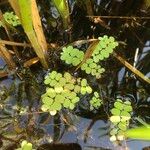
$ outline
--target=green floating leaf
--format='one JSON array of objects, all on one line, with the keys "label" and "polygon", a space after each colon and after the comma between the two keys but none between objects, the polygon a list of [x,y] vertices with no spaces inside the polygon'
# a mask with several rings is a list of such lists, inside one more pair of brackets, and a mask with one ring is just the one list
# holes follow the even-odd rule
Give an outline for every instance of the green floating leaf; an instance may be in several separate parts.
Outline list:
[{"label": "green floating leaf", "polygon": [[125,106],[124,109],[124,111],[131,112],[132,110],[132,106]]},{"label": "green floating leaf", "polygon": [[75,107],[76,106],[72,103],[70,103],[69,107],[72,111]]},{"label": "green floating leaf", "polygon": [[64,77],[65,77],[67,81],[71,80],[71,78],[72,78],[70,73],[66,72],[64,73]]},{"label": "green floating leaf", "polygon": [[50,85],[50,86],[54,87],[58,82],[55,80],[51,80]]},{"label": "green floating leaf", "polygon": [[49,83],[50,85],[51,79],[47,78],[44,80],[44,84],[48,85]]},{"label": "green floating leaf", "polygon": [[55,78],[57,74],[57,72],[56,71],[52,71],[50,74],[50,78],[52,79],[56,79]]},{"label": "green floating leaf", "polygon": [[62,106],[61,104],[55,101],[51,106],[50,110],[59,110],[57,111],[61,110]]},{"label": "green floating leaf", "polygon": [[89,86],[87,86],[86,89],[87,93],[90,94],[92,93],[92,88]]},{"label": "green floating leaf", "polygon": [[118,129],[116,128],[114,128],[110,131],[110,135],[116,135],[118,133]]},{"label": "green floating leaf", "polygon": [[111,116],[110,119],[111,122],[115,123],[116,122],[117,123],[121,121],[121,117],[119,116]]},{"label": "green floating leaf", "polygon": [[63,91],[63,87],[59,84],[56,84],[54,88],[56,93],[61,93]]},{"label": "green floating leaf", "polygon": [[120,122],[118,125],[119,129],[123,130],[124,131],[128,130],[127,129],[126,123],[124,122]]},{"label": "green floating leaf", "polygon": [[79,93],[81,89],[81,87],[79,85],[75,85],[74,90],[76,93]]},{"label": "green floating leaf", "polygon": [[42,100],[42,101],[45,105],[49,106],[53,103],[53,99],[49,97],[44,97]]},{"label": "green floating leaf", "polygon": [[49,97],[54,98],[56,95],[56,93],[54,89],[52,88],[48,88],[46,92]]},{"label": "green floating leaf", "polygon": [[58,81],[62,78],[62,74],[58,73],[57,74],[55,78],[57,82]]},{"label": "green floating leaf", "polygon": [[126,111],[122,111],[121,114],[121,116],[130,117],[131,115]]},{"label": "green floating leaf", "polygon": [[65,98],[62,94],[57,94],[55,98],[55,101],[59,103],[62,103],[63,105]]},{"label": "green floating leaf", "polygon": [[64,89],[73,90],[74,89],[74,85],[72,84],[66,84],[64,87]]},{"label": "green floating leaf", "polygon": [[91,73],[91,68],[87,67],[85,71],[88,75],[89,74]]},{"label": "green floating leaf", "polygon": [[80,102],[79,101],[79,97],[74,97],[76,98],[73,98],[71,102],[74,103]]},{"label": "green floating leaf", "polygon": [[81,87],[81,94],[84,95],[86,94],[86,87]]},{"label": "green floating leaf", "polygon": [[94,96],[97,98],[99,98],[99,96],[98,92],[94,92]]},{"label": "green floating leaf", "polygon": [[87,86],[87,80],[86,79],[82,79],[81,82],[81,86]]},{"label": "green floating leaf", "polygon": [[120,110],[115,108],[114,107],[111,111],[111,113],[115,116],[119,116],[120,114]]},{"label": "green floating leaf", "polygon": [[48,109],[51,107],[46,104],[44,104],[41,106],[41,110],[45,112],[48,111]]},{"label": "green floating leaf", "polygon": [[66,78],[62,77],[61,79],[60,77],[59,83],[62,87],[63,86],[65,85],[67,81]]},{"label": "green floating leaf", "polygon": [[71,100],[65,99],[63,106],[66,108],[69,108],[71,102],[69,101]]},{"label": "green floating leaf", "polygon": [[75,66],[79,65],[82,61],[84,57],[84,53],[76,48],[71,47],[73,46],[69,46],[64,48],[63,49],[63,53],[62,51],[60,59],[65,61],[65,63],[69,64],[73,64],[71,65]]}]

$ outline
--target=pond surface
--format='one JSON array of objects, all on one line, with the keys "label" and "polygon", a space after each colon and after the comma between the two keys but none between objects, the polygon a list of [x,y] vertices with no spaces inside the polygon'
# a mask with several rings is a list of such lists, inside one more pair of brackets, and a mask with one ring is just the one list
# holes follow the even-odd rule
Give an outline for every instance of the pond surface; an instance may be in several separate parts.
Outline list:
[{"label": "pond surface", "polygon": [[[64,112],[62,116],[61,112],[55,119],[47,114],[36,114],[36,103],[35,106],[32,110],[31,115],[26,113],[30,110],[24,106],[28,111],[21,109],[26,112],[18,117],[17,110],[13,110],[17,102],[16,97],[17,97],[16,93],[17,87],[13,93],[10,99],[7,104],[13,105],[7,108],[8,110],[4,112],[4,109],[1,109],[0,114],[1,118],[0,122],[1,126],[1,133],[9,137],[15,137],[15,135],[21,135],[21,133],[16,130],[16,133],[12,133],[14,128],[20,130],[25,127],[29,135],[26,135],[27,137],[32,136],[32,142],[37,144],[36,139],[40,144],[54,141],[60,143],[77,143],[81,146],[83,150],[103,150],[107,149],[116,150],[123,150],[127,148],[131,150],[141,150],[145,147],[150,146],[150,141],[132,140],[127,140],[123,141],[121,146],[115,145],[109,140],[109,129],[110,123],[107,118],[103,119],[96,119],[94,122],[94,114],[93,119],[89,119],[80,113],[80,117],[70,112]],[[1,93],[4,87],[9,88],[14,82],[18,86],[23,82],[18,79],[16,80],[11,76],[7,78],[0,81]],[[22,102],[26,105],[30,105],[26,98]],[[14,125],[14,118],[18,120],[19,125]],[[5,126],[1,125],[5,122],[6,124]],[[35,132],[33,136],[31,132]],[[11,145],[11,141],[9,141],[9,145]],[[6,119],[1,119],[6,117],[7,115]],[[33,129],[28,129],[31,127]],[[2,60],[1,63],[2,65]],[[34,123],[34,128],[33,126]],[[23,134],[24,136],[24,131]],[[35,137],[35,142],[34,140]]]}]

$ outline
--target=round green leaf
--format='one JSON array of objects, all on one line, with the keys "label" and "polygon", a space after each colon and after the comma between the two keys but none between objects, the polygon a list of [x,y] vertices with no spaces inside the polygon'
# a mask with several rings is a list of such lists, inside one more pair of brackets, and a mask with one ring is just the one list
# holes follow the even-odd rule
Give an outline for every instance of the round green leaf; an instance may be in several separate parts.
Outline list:
[{"label": "round green leaf", "polygon": [[54,88],[56,93],[61,93],[63,91],[63,87],[59,84],[56,84]]},{"label": "round green leaf", "polygon": [[131,115],[126,111],[122,111],[121,114],[121,116],[130,117]]},{"label": "round green leaf", "polygon": [[57,73],[56,78],[55,76],[56,81],[58,81],[62,78],[62,74],[61,73]]},{"label": "round green leaf", "polygon": [[49,97],[54,98],[56,95],[56,93],[54,89],[52,88],[48,88],[46,92]]},{"label": "round green leaf", "polygon": [[51,80],[50,85],[50,86],[54,87],[57,83],[57,81],[55,80]]},{"label": "round green leaf", "polygon": [[87,84],[87,80],[86,79],[82,79],[81,82],[81,86],[86,86]]},{"label": "round green leaf", "polygon": [[60,103],[56,102],[55,102],[51,105],[51,109],[54,110],[59,110],[57,111],[61,110],[62,106]]},{"label": "round green leaf", "polygon": [[66,78],[62,77],[61,79],[60,77],[59,83],[62,87],[63,86],[66,84]]},{"label": "round green leaf", "polygon": [[56,79],[55,78],[57,74],[57,72],[56,71],[52,71],[50,74],[50,78],[52,79]]},{"label": "round green leaf", "polygon": [[81,88],[80,86],[76,85],[74,87],[74,92],[79,93]]},{"label": "round green leaf", "polygon": [[92,88],[90,86],[86,86],[86,89],[87,93],[91,94],[92,92]]},{"label": "round green leaf", "polygon": [[81,87],[81,94],[84,95],[86,94],[86,87]]},{"label": "round green leaf", "polygon": [[75,107],[76,106],[72,103],[70,103],[69,107],[72,111]]},{"label": "round green leaf", "polygon": [[46,78],[44,81],[44,84],[48,85],[49,83],[50,85],[51,79],[50,78]]},{"label": "round green leaf", "polygon": [[65,71],[64,76],[68,82],[68,80],[72,80],[70,79],[72,78],[70,73],[66,72]]},{"label": "round green leaf", "polygon": [[63,104],[63,105],[65,108],[69,108],[71,102],[69,101],[71,100],[65,99],[65,100]]},{"label": "round green leaf", "polygon": [[111,113],[115,116],[120,116],[120,110],[115,108],[114,107],[111,111]]},{"label": "round green leaf", "polygon": [[127,129],[126,123],[122,122],[121,121],[118,125],[119,128],[124,131]]},{"label": "round green leaf", "polygon": [[85,71],[88,75],[89,74],[91,73],[91,68],[87,67]]},{"label": "round green leaf", "polygon": [[49,97],[44,97],[42,100],[43,103],[49,106],[53,103],[53,99]]},{"label": "round green leaf", "polygon": [[79,97],[76,97],[72,99],[71,102],[74,103],[80,102],[79,101]]}]

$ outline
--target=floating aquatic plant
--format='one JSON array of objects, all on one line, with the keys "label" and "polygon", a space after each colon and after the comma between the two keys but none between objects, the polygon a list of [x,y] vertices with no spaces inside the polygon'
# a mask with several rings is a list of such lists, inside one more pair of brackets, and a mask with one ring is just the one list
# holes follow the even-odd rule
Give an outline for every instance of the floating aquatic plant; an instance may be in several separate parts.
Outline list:
[{"label": "floating aquatic plant", "polygon": [[114,37],[109,37],[105,35],[102,37],[97,38],[99,39],[99,42],[96,47],[92,55],[93,57],[94,62],[96,62],[96,63],[109,57],[110,55],[113,51],[118,45],[118,42],[115,41]]},{"label": "floating aquatic plant", "polygon": [[94,95],[90,101],[90,110],[97,109],[102,105],[102,100],[101,100],[99,95],[98,92],[94,92]]},{"label": "floating aquatic plant", "polygon": [[[105,35],[105,36],[97,38],[99,39],[99,41],[90,58],[87,59],[81,66],[81,70],[85,71],[87,74],[91,74],[91,75],[96,77],[98,80],[101,76],[101,74],[106,70],[100,66],[99,62],[104,59],[109,57],[118,44],[113,37],[109,37]],[[61,54],[61,60],[65,61],[66,64],[73,64],[71,65],[76,66],[78,65],[83,61],[84,57],[84,52],[72,47],[73,46],[63,47],[63,52]]]},{"label": "floating aquatic plant", "polygon": [[53,71],[47,75],[44,82],[47,86],[46,91],[42,96],[42,103],[43,101],[42,110],[45,111],[49,111],[51,115],[54,115],[64,107],[65,108],[72,110],[75,108],[77,102],[79,102],[79,98],[80,99],[78,95],[79,93],[83,95],[92,93],[92,89],[88,84],[86,79],[79,79],[81,78],[75,79],[70,73],[66,72],[63,74],[59,73],[55,71]]},{"label": "floating aquatic plant", "polygon": [[114,104],[114,108],[112,109],[111,110],[112,116],[110,118],[111,124],[111,128],[110,135],[111,135],[110,139],[111,141],[122,140],[124,139],[124,133],[127,129],[129,125],[129,120],[131,119],[131,115],[132,109],[131,103],[132,102],[128,101],[123,102],[123,101],[119,99],[118,98]]},{"label": "floating aquatic plant", "polygon": [[74,66],[78,66],[76,65],[80,64],[83,59],[84,55],[84,52],[81,51],[76,48],[71,47],[73,46],[67,46],[69,47],[65,47],[64,46],[63,51],[61,54],[61,58],[60,56],[61,60],[65,61],[66,64],[72,64]]},{"label": "floating aquatic plant", "polygon": [[[16,26],[20,25],[21,24],[19,19],[18,16],[15,15],[14,12],[7,12],[3,14],[3,16],[6,22],[15,27]],[[0,22],[0,26],[2,26],[2,22]]]},{"label": "floating aquatic plant", "polygon": [[22,140],[21,146],[22,147],[15,150],[36,150],[32,148],[32,144],[28,142],[25,140],[23,142]]},{"label": "floating aquatic plant", "polygon": [[94,62],[94,60],[90,58],[91,59],[89,59],[81,66],[81,70],[86,70],[84,71],[88,74],[93,74],[91,75],[96,76],[97,80],[98,79],[102,76],[101,75],[105,70],[105,69],[101,67],[101,66]]}]

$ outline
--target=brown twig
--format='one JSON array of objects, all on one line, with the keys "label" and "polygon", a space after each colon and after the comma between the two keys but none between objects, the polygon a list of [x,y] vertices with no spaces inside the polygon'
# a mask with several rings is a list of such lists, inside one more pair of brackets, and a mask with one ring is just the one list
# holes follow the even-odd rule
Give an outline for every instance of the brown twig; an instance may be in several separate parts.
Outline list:
[{"label": "brown twig", "polygon": [[29,44],[23,43],[14,42],[12,41],[0,40],[0,44],[10,45],[12,46],[16,46],[29,47],[33,47]]},{"label": "brown twig", "polygon": [[126,67],[133,73],[138,77],[139,77],[149,84],[150,84],[150,79],[147,77],[142,73],[130,64],[123,58],[116,53],[114,51],[113,56],[116,58]]},{"label": "brown twig", "polygon": [[150,17],[146,17],[134,16],[88,16],[86,17],[93,18],[97,18],[98,17],[106,19],[136,19],[145,20],[149,20],[150,18]]}]

